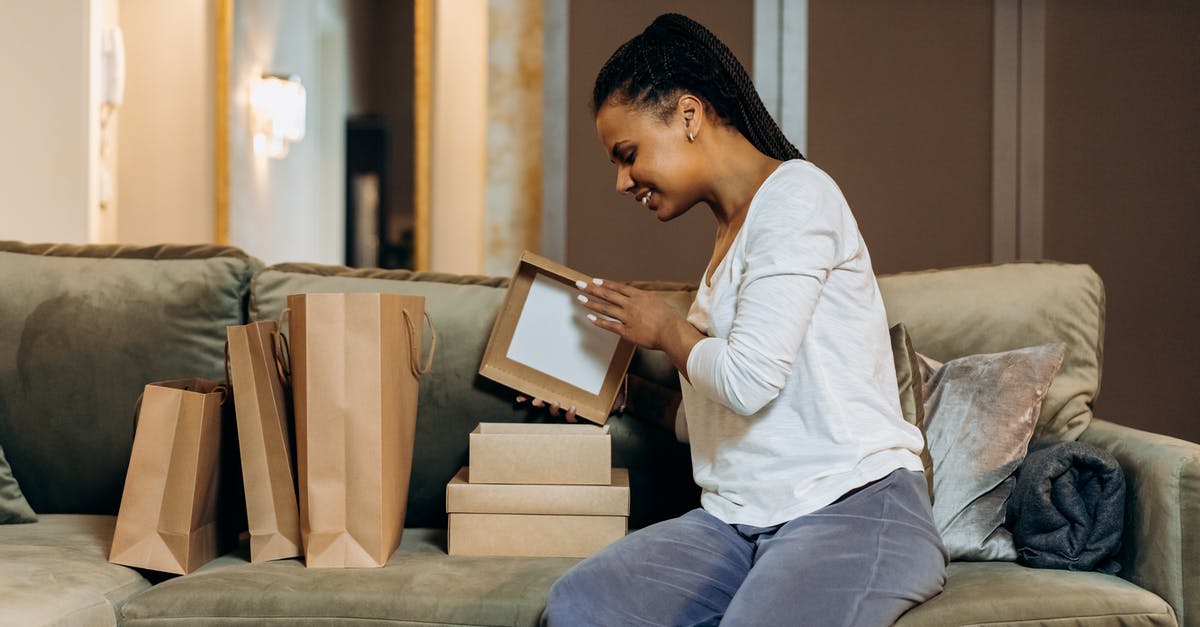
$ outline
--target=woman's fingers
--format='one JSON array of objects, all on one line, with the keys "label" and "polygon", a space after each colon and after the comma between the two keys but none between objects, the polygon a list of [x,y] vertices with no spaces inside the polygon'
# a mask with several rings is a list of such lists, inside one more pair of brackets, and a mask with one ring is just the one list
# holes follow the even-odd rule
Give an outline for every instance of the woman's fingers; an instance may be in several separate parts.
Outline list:
[{"label": "woman's fingers", "polygon": [[588,314],[588,319],[596,326],[600,328],[611,332],[620,336],[624,337],[623,330],[623,325],[618,322],[614,322],[603,318],[600,318],[594,314]]},{"label": "woman's fingers", "polygon": [[624,317],[621,314],[623,309],[606,301],[581,294],[576,298],[586,307],[594,312],[619,320]]},{"label": "woman's fingers", "polygon": [[595,279],[589,283],[577,280],[576,285],[578,289],[586,294],[590,297],[597,297],[619,305],[624,305],[632,294],[631,289],[619,283],[600,279]]},{"label": "woman's fingers", "polygon": [[[563,408],[557,403],[553,403],[547,406],[546,402],[542,399],[534,397],[533,398],[523,395],[517,395],[517,403],[529,401],[531,406],[540,408],[547,407],[547,411],[551,416],[558,417]],[[577,422],[577,407],[572,405],[562,414],[566,421],[573,423]]]}]

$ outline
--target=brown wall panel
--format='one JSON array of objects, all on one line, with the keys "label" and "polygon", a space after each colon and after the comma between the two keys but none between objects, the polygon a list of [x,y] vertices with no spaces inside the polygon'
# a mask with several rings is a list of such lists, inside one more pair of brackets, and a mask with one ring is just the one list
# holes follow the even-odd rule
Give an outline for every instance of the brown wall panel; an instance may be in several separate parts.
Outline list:
[{"label": "brown wall panel", "polygon": [[699,204],[683,216],[668,223],[659,223],[648,210],[615,191],[616,170],[598,141],[589,104],[596,73],[616,48],[645,28],[656,16],[668,12],[680,12],[704,24],[726,43],[752,73],[753,3],[721,0],[649,1],[575,0],[570,3],[569,26],[567,237],[567,264],[583,272],[622,280],[657,279],[698,282],[711,256],[716,223],[708,206]]},{"label": "brown wall panel", "polygon": [[811,0],[809,24],[809,133],[807,157],[835,177],[847,198],[868,244],[877,273],[990,262],[991,257],[992,93],[992,1],[984,0],[962,1],[871,1]]},{"label": "brown wall panel", "polygon": [[1048,2],[1046,15],[1045,186],[1045,255],[1050,258],[1091,264],[1106,282],[1107,324],[1102,392],[1095,413],[1105,419],[1200,442],[1200,254],[1194,241],[1200,230],[1200,47],[1200,5],[1192,1],[1129,2]]}]

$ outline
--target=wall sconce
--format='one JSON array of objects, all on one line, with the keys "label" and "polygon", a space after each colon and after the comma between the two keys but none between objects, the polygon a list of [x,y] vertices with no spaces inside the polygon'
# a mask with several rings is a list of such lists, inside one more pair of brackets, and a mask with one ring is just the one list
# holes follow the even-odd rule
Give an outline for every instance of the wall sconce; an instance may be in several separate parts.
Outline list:
[{"label": "wall sconce", "polygon": [[255,154],[281,159],[287,155],[291,143],[300,141],[305,135],[306,101],[306,92],[298,76],[292,75],[265,74],[254,82],[250,90],[251,127]]}]

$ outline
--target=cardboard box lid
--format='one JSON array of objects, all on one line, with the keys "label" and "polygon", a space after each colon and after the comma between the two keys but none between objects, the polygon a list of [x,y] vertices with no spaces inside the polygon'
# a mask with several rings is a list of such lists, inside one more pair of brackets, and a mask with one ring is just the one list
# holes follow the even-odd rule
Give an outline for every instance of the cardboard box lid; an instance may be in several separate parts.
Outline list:
[{"label": "cardboard box lid", "polygon": [[567,407],[576,407],[577,415],[601,425],[606,421],[635,350],[632,343],[593,325],[584,318],[588,311],[575,301],[577,281],[591,282],[591,277],[527,251],[522,254],[500,312],[495,321],[479,370],[481,375],[528,395]]},{"label": "cardboard box lid", "polygon": [[605,486],[611,484],[612,448],[608,428],[579,424],[480,423],[470,435],[469,458],[472,469],[471,482],[494,484],[584,484]]},{"label": "cardboard box lid", "polygon": [[610,485],[548,485],[526,484],[491,484],[469,483],[469,467],[463,467],[447,485],[446,500],[448,513],[494,513],[517,514],[618,516],[629,516],[630,492],[628,470],[614,467],[611,471],[612,480]]}]

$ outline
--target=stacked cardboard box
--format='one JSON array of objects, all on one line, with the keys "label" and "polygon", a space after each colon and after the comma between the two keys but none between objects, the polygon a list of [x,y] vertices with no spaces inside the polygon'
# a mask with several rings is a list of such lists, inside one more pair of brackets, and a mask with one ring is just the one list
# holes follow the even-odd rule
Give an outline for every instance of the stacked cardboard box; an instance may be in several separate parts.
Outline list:
[{"label": "stacked cardboard box", "polygon": [[626,534],[629,509],[629,486],[627,470],[611,467],[611,440],[607,428],[583,425],[499,423],[481,423],[470,435],[470,466],[462,469],[447,486],[447,511],[449,515],[448,553],[455,555],[587,557]]}]

